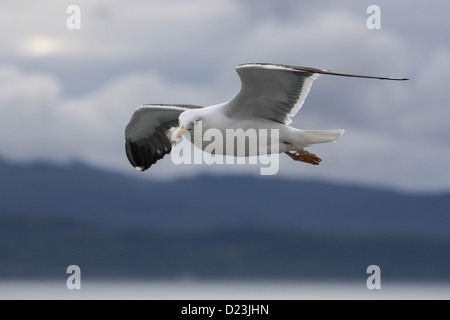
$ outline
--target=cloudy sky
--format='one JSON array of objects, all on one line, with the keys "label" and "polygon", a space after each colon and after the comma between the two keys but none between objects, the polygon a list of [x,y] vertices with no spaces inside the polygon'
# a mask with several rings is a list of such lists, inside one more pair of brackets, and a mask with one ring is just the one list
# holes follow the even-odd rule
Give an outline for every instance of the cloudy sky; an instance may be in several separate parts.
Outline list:
[{"label": "cloudy sky", "polygon": [[[450,90],[450,23],[448,17],[450,1],[294,1],[250,0],[96,1],[0,1],[0,157],[19,162],[41,160],[62,163],[77,161],[151,179],[165,179],[202,173],[237,173],[260,174],[258,165],[212,166],[174,165],[168,156],[145,173],[141,174],[129,165],[124,152],[124,128],[135,108],[144,103],[183,103],[209,105],[227,101],[237,93],[241,85],[233,67],[243,62],[269,62],[323,68],[341,72],[411,78],[407,83],[323,76],[316,80],[305,103],[291,125],[304,129],[347,129],[337,143],[314,146],[308,149],[325,159],[319,167],[298,163],[283,155],[280,159],[279,177],[316,179],[384,186],[401,190],[450,191]],[[367,29],[367,6],[377,4],[381,10],[381,30]],[[66,24],[71,15],[66,9],[72,4],[80,6],[80,29],[70,30]]]}]

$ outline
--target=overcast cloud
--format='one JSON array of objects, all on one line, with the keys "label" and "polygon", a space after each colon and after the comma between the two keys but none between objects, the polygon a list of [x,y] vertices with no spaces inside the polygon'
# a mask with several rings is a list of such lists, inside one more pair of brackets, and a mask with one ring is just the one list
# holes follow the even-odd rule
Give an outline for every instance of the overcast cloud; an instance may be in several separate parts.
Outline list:
[{"label": "overcast cloud", "polygon": [[[394,82],[322,76],[315,82],[305,104],[291,125],[304,129],[347,129],[337,143],[314,146],[309,149],[325,159],[319,167],[300,164],[283,155],[281,159],[279,177],[320,179],[385,186],[407,190],[450,190],[449,116],[450,24],[448,17],[450,3],[443,1],[269,1],[196,0],[192,1],[76,1],[81,10],[81,30],[67,30],[67,8],[72,1],[30,1],[0,1],[0,41],[2,48],[0,55],[0,156],[15,161],[47,160],[57,162],[80,161],[134,175],[141,175],[128,164],[124,151],[124,128],[135,108],[144,103],[186,103],[208,105],[224,102],[235,95],[241,85],[233,67],[243,62],[269,62],[317,67],[343,72],[411,78],[409,82]],[[143,175],[149,178],[171,178],[201,173],[242,173],[259,174],[259,166],[175,166],[168,155]],[[368,30],[366,9],[372,3],[381,7],[381,30]]]}]

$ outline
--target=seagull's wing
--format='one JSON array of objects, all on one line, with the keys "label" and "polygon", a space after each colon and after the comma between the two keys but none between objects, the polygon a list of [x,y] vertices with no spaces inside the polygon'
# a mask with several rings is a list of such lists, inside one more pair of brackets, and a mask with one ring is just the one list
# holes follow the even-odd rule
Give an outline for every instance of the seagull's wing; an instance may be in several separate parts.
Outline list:
[{"label": "seagull's wing", "polygon": [[404,78],[392,78],[368,76],[340,73],[315,68],[291,66],[275,64],[261,63],[250,63],[237,66],[236,70],[241,80],[241,88],[238,94],[231,100],[223,105],[223,111],[229,116],[235,118],[246,118],[255,117],[274,121],[285,124],[288,124],[292,122],[291,118],[296,114],[303,104],[308,94],[314,80],[321,74],[351,77],[366,78],[388,80],[408,80]]},{"label": "seagull's wing", "polygon": [[171,151],[172,147],[175,142],[171,140],[171,129],[176,127],[180,124],[178,118],[181,113],[188,109],[201,108],[200,106],[186,105],[142,105],[134,112],[125,130],[125,138],[126,142],[125,146],[127,157],[131,164],[139,170],[143,171],[147,169],[157,161],[162,158]]}]

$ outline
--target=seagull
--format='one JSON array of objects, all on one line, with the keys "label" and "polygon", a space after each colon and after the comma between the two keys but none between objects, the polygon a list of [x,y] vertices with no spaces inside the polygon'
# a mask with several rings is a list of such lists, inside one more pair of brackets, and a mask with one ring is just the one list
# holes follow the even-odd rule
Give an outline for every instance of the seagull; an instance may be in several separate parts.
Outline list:
[{"label": "seagull", "polygon": [[[328,75],[386,80],[409,80],[405,78],[393,78],[350,74],[315,68],[266,63],[246,63],[238,65],[235,69],[241,80],[241,90],[228,102],[206,107],[186,104],[144,104],[136,109],[125,129],[125,148],[127,157],[132,166],[141,171],[145,171],[170,152],[177,141],[183,136],[203,150],[212,153],[210,147],[207,151],[205,142],[196,143],[191,134],[200,122],[202,133],[212,128],[225,136],[227,130],[240,130],[245,133],[249,130],[277,130],[278,138],[275,142],[266,138],[267,146],[256,150],[264,150],[265,154],[284,153],[294,160],[316,165],[322,161],[318,156],[305,150],[310,145],[319,143],[334,142],[344,133],[344,129],[326,130],[301,130],[289,126],[291,120],[302,107],[314,80],[320,75]],[[247,145],[244,153],[238,153],[236,149],[218,148],[214,149],[214,154],[234,156],[247,156],[264,154],[249,150],[248,140],[246,140]]]}]

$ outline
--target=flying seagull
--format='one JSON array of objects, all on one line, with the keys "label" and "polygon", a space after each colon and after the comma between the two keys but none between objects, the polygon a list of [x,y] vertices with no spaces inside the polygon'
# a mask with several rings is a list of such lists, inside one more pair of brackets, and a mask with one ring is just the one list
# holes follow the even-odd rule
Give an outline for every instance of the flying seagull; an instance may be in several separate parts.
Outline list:
[{"label": "flying seagull", "polygon": [[[266,140],[269,145],[265,149],[267,153],[277,152],[286,154],[296,161],[300,161],[316,165],[320,163],[322,159],[304,149],[308,146],[315,143],[335,142],[345,131],[341,129],[335,130],[301,130],[289,126],[292,119],[302,106],[314,80],[321,74],[339,76],[387,80],[409,80],[405,78],[392,78],[349,74],[314,68],[264,63],[248,63],[239,65],[235,68],[241,80],[241,88],[237,95],[227,102],[213,106],[205,107],[183,104],[143,104],[133,114],[125,130],[125,148],[128,159],[133,166],[142,172],[149,168],[160,159],[171,152],[173,146],[181,136],[185,136],[193,143],[190,133],[194,132],[194,128],[201,120],[202,132],[211,129],[220,130],[225,136],[225,131],[231,129],[245,131],[249,129],[259,130],[264,129],[278,130],[278,137],[277,141]],[[225,149],[216,151],[214,153],[235,156],[251,156],[247,148],[246,154],[237,154],[236,149]],[[205,149],[205,142],[198,147]]]}]

